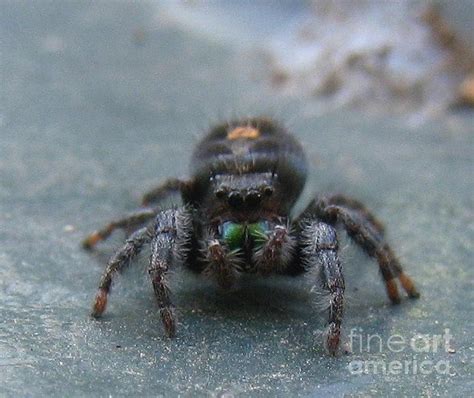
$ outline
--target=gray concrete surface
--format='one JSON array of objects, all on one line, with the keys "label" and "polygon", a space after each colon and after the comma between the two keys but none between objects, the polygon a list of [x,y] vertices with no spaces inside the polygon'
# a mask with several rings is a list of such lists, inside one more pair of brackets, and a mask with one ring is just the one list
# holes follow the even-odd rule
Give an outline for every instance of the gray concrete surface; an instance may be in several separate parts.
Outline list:
[{"label": "gray concrete surface", "polygon": [[[474,389],[473,304],[473,113],[465,111],[410,129],[403,118],[371,119],[345,110],[315,117],[309,103],[283,99],[259,82],[260,71],[248,55],[168,25],[152,3],[102,2],[1,2],[0,177],[0,396],[34,396],[469,396]],[[328,358],[320,341],[326,315],[317,310],[317,292],[312,290],[311,278],[247,280],[232,292],[221,293],[211,284],[178,270],[173,278],[180,320],[178,337],[172,341],[164,339],[146,272],[146,255],[116,283],[107,315],[98,323],[87,316],[105,260],[122,241],[119,233],[92,255],[79,247],[84,235],[114,217],[134,209],[140,194],[168,176],[186,176],[189,154],[197,139],[213,121],[239,114],[267,113],[285,121],[305,145],[313,168],[302,203],[309,200],[313,191],[343,191],[367,202],[387,224],[389,237],[420,289],[423,298],[394,307],[389,305],[375,265],[347,241],[342,232],[347,285],[346,342],[350,334],[363,337],[364,347],[356,339],[350,355]],[[451,336],[447,349],[436,341],[448,328]],[[391,350],[386,346],[392,335],[407,341]],[[367,347],[366,335],[376,335],[384,345]],[[376,363],[383,368],[360,373],[359,366]],[[413,338],[417,343],[416,350],[408,343]]]}]

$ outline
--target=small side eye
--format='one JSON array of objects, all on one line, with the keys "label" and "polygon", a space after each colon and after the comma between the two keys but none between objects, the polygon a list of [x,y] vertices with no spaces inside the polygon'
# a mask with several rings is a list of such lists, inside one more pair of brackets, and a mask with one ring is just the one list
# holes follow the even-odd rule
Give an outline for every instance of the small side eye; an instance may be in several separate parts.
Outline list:
[{"label": "small side eye", "polygon": [[224,189],[220,188],[218,189],[214,192],[214,193],[216,197],[216,198],[220,199],[224,199],[226,197],[226,193]]},{"label": "small side eye", "polygon": [[273,194],[273,188],[270,186],[266,186],[263,191],[265,196],[269,197],[270,196]]}]

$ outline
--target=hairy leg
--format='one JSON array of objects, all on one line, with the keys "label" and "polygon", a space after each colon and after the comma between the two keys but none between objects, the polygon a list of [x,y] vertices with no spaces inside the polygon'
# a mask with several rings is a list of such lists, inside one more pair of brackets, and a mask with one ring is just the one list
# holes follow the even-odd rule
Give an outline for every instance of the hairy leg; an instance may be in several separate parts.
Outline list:
[{"label": "hairy leg", "polygon": [[370,256],[376,259],[379,265],[380,271],[385,282],[387,293],[392,303],[400,303],[400,298],[397,285],[395,281],[397,277],[410,298],[416,298],[420,296],[411,278],[404,273],[401,265],[390,246],[385,241],[379,227],[371,221],[377,219],[367,211],[370,217],[361,217],[360,213],[342,205],[335,204],[331,201],[331,197],[314,199],[303,213],[303,216],[313,214],[324,222],[334,225],[340,222],[344,227],[351,238]]},{"label": "hairy leg", "polygon": [[[125,230],[138,228],[156,216],[161,209],[162,208],[156,206],[137,210],[131,214],[108,223],[105,227],[91,233],[83,240],[82,245],[84,248],[89,250],[93,248],[101,241],[106,239],[117,229],[125,229]],[[142,203],[144,206],[148,206],[152,204],[157,204],[173,193],[182,192],[189,186],[188,182],[175,179],[168,179],[167,181],[145,194],[142,199]]]},{"label": "hairy leg", "polygon": [[129,229],[134,227],[137,228],[149,221],[154,217],[155,217],[159,210],[158,208],[150,209],[141,209],[129,215],[111,222],[101,229],[93,232],[84,239],[82,243],[83,248],[90,250],[94,248],[99,242],[106,239],[117,229]]},{"label": "hairy leg", "polygon": [[327,202],[333,205],[342,206],[348,209],[352,212],[369,227],[373,229],[380,237],[383,237],[385,230],[383,223],[373,214],[369,211],[365,205],[359,201],[355,199],[342,194],[334,194],[325,198]]},{"label": "hairy leg", "polygon": [[335,355],[339,346],[344,306],[344,296],[345,286],[343,274],[343,269],[338,254],[338,241],[335,229],[330,225],[310,219],[304,222],[302,228],[300,237],[301,255],[301,260],[307,269],[318,266],[322,288],[328,293],[328,326],[325,343],[328,350],[331,355]]},{"label": "hairy leg", "polygon": [[174,193],[182,192],[187,186],[188,182],[178,179],[174,178],[170,178],[163,183],[148,192],[143,195],[142,200],[142,206],[148,206],[153,203],[158,203],[163,200],[170,195]]},{"label": "hairy leg", "polygon": [[172,209],[161,212],[157,215],[154,231],[154,236],[151,245],[151,251],[150,262],[148,271],[151,279],[161,318],[166,335],[172,338],[176,333],[176,321],[174,307],[172,303],[167,279],[170,267],[174,265],[178,261],[186,261],[189,249],[188,245],[192,230],[192,222],[191,217],[187,210],[183,208],[181,209]]},{"label": "hairy leg", "polygon": [[93,304],[92,316],[97,317],[101,316],[106,308],[108,296],[114,276],[125,268],[142,249],[143,245],[151,241],[152,226],[148,226],[137,231],[128,238],[123,246],[111,257],[101,278],[98,291]]}]

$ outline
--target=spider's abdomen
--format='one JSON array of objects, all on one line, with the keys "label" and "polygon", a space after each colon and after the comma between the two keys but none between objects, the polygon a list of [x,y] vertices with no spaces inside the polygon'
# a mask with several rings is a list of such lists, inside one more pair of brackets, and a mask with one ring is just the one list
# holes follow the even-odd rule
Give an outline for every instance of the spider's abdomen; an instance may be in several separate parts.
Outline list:
[{"label": "spider's abdomen", "polygon": [[257,175],[261,173],[270,173],[275,176],[280,188],[285,194],[285,201],[291,205],[299,195],[305,183],[307,166],[305,157],[300,144],[280,126],[270,119],[264,118],[238,120],[216,126],[198,145],[193,155],[191,166],[191,170],[200,187],[201,192],[206,190],[212,177],[218,175]]}]

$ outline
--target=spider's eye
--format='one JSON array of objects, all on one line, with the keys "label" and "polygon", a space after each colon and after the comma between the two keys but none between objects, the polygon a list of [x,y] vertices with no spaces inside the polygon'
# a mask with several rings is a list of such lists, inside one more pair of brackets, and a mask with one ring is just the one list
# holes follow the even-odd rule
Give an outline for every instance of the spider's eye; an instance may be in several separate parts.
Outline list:
[{"label": "spider's eye", "polygon": [[247,205],[252,206],[256,206],[260,203],[261,199],[261,194],[257,191],[249,191],[245,197],[245,201]]},{"label": "spider's eye", "polygon": [[235,207],[241,206],[243,203],[243,199],[242,195],[238,192],[234,192],[231,192],[228,197],[228,202],[230,206]]},{"label": "spider's eye", "polygon": [[216,198],[221,199],[225,198],[226,197],[226,193],[224,189],[220,188],[216,190],[214,194],[215,194]]},{"label": "spider's eye", "polygon": [[266,186],[263,191],[265,195],[266,196],[268,197],[272,195],[273,193],[273,188],[270,186]]}]

